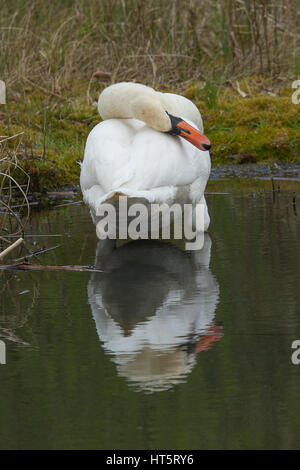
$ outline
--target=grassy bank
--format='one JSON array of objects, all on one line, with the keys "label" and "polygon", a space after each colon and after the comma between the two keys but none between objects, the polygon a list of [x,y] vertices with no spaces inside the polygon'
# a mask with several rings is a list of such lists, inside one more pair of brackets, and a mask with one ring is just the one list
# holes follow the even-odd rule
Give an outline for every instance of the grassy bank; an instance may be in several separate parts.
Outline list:
[{"label": "grassy bank", "polygon": [[[249,77],[237,82],[231,82],[222,87],[196,82],[184,91],[184,95],[195,102],[203,115],[205,132],[212,142],[212,164],[287,161],[300,162],[300,105],[292,104],[291,95],[293,90],[288,82],[257,77]],[[13,151],[22,167],[31,177],[31,187],[40,190],[78,183],[80,168],[77,161],[82,160],[86,138],[91,129],[100,121],[96,106],[96,101],[103,85],[95,80],[90,84],[82,82],[73,83],[61,90],[60,94],[51,92],[38,84],[30,85],[18,96],[11,96],[6,105],[0,108],[0,136],[20,135],[13,139],[7,140],[0,144],[2,151]],[[18,177],[22,180],[26,177],[17,169]],[[242,98],[240,90],[248,95]]]},{"label": "grassy bank", "polygon": [[[214,164],[271,161],[299,161],[299,105],[293,105],[291,84],[300,74],[299,0],[191,0],[51,0],[2,0],[0,22],[0,79],[7,83],[7,105],[0,105],[0,136],[1,158],[17,159],[23,170],[29,173],[31,188],[39,190],[78,183],[79,169],[78,161],[82,159],[86,137],[99,118],[94,102],[103,88],[111,83],[127,80],[144,83],[157,89],[182,93],[196,103],[203,115],[205,131],[212,143],[212,159]],[[26,181],[26,175],[16,168],[16,175],[21,183]],[[17,138],[9,140],[4,139],[19,133]],[[1,169],[7,161],[1,159]]]}]

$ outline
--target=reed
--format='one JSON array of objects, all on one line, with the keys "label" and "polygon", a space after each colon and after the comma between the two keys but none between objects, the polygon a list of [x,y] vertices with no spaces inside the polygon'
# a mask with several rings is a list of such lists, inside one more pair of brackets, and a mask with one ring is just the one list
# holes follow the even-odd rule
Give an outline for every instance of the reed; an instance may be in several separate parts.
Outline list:
[{"label": "reed", "polygon": [[[11,244],[11,240],[6,236],[19,235],[24,234],[25,227],[29,219],[30,211],[30,207],[28,199],[28,194],[30,183],[30,177],[19,164],[18,155],[22,154],[22,141],[20,135],[9,137],[2,136],[0,139],[0,248],[8,244]],[[16,142],[12,149],[6,146],[7,141],[12,139]],[[20,172],[22,175],[22,180],[27,182],[24,184],[19,184]]]},{"label": "reed", "polygon": [[50,0],[2,0],[0,20],[0,78],[7,82],[9,90],[21,91],[32,81],[57,93],[75,80],[90,80],[96,71],[104,72],[103,81],[134,80],[157,86],[184,88],[191,82],[199,80],[225,80],[250,74],[263,74],[273,77],[279,74],[290,75],[298,74],[300,70],[299,0],[165,0]]}]

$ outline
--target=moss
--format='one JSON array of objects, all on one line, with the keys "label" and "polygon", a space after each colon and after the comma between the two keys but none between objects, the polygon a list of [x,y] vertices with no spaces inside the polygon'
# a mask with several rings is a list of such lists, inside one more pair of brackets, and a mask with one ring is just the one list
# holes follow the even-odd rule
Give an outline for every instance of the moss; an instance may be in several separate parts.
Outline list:
[{"label": "moss", "polygon": [[[291,97],[294,90],[280,81],[274,85],[274,81],[260,77],[250,77],[239,81],[240,88],[247,93],[247,98],[242,98],[235,88],[234,83],[219,88],[215,84],[194,83],[185,91],[184,95],[195,102],[202,113],[206,135],[210,138],[212,145],[212,164],[228,163],[288,161],[300,161],[300,105],[292,104]],[[17,155],[24,169],[30,174],[32,188],[36,190],[59,187],[68,184],[78,184],[80,169],[78,163],[83,157],[85,141],[90,131],[100,120],[95,103],[91,104],[98,96],[101,90],[97,84],[92,84],[89,91],[89,105],[87,101],[87,85],[84,81],[69,85],[60,91],[60,95],[50,94],[28,88],[19,99],[9,99],[6,107],[1,107],[0,120],[0,135],[12,135],[23,132],[22,145],[18,146]],[[4,144],[9,148],[15,147],[17,139],[13,139]],[[270,88],[276,96],[270,96]],[[43,150],[45,144],[45,156]]]},{"label": "moss", "polygon": [[255,77],[246,79],[240,82],[240,88],[247,93],[247,97],[242,98],[232,86],[220,88],[218,92],[218,98],[214,109],[209,109],[205,104],[205,97],[206,89],[198,87],[194,84],[187,92],[187,96],[194,99],[206,120],[204,122],[205,132],[212,142],[213,160],[216,164],[228,162],[228,157],[235,155],[241,156],[235,159],[237,163],[243,161],[243,155],[251,155],[251,160],[259,162],[282,161],[300,161],[300,106],[292,103],[291,96],[293,91],[291,87],[285,87],[273,88],[273,93],[277,96],[270,96],[268,90],[272,79],[265,80]]},{"label": "moss", "polygon": [[[17,153],[19,161],[24,169],[31,176],[31,186],[33,190],[41,190],[47,188],[56,188],[68,184],[78,184],[79,173],[80,169],[77,162],[83,158],[84,146],[89,131],[101,120],[95,107],[87,105],[85,93],[75,93],[75,98],[71,95],[72,89],[64,91],[63,99],[59,99],[55,96],[48,96],[38,91],[28,91],[18,100],[9,100],[3,112],[0,116],[0,134],[10,136],[23,132],[21,146],[19,139],[8,140],[6,144],[8,148],[15,148],[18,140]],[[18,176],[21,183],[24,177],[21,171]],[[45,156],[43,149],[45,143]],[[46,132],[44,137],[44,127]]]},{"label": "moss", "polygon": [[[207,185],[206,190],[207,195],[212,192],[216,192],[223,193],[221,192],[236,193],[234,192],[241,193],[241,192],[248,193],[252,197],[254,193],[257,195],[272,194],[272,182],[268,179],[264,180],[260,179],[244,178],[232,177],[230,178],[216,181],[210,180]],[[291,180],[286,180],[280,181],[280,192],[283,193],[289,194],[289,196],[294,192],[299,191],[299,181],[295,181]],[[275,181],[276,188],[279,182]],[[290,198],[291,203],[293,198]]]}]

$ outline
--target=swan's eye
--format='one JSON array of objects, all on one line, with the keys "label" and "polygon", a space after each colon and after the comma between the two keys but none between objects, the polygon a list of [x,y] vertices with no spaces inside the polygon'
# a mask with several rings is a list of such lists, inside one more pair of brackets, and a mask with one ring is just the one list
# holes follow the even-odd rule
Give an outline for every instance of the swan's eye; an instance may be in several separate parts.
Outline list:
[{"label": "swan's eye", "polygon": [[184,122],[182,118],[176,117],[170,114],[166,111],[166,112],[170,119],[171,123],[171,130],[167,132],[173,135],[180,135],[182,131],[189,133],[189,132],[187,129],[179,128],[178,125],[179,124]]}]

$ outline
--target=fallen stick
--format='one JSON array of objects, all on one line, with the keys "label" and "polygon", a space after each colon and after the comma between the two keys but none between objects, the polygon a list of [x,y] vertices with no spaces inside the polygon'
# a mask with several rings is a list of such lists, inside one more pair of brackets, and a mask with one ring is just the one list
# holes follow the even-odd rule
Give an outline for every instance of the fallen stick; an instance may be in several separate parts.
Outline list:
[{"label": "fallen stick", "polygon": [[16,270],[27,271],[31,270],[54,271],[67,271],[88,272],[103,272],[103,271],[90,266],[86,266],[68,265],[64,266],[46,265],[37,265],[25,263],[18,263],[20,264],[0,265],[0,270]]},{"label": "fallen stick", "polygon": [[[61,237],[65,235],[61,234],[24,234],[24,238],[41,237]],[[4,236],[7,238],[16,238],[19,236],[17,235],[13,235],[9,234]]]},{"label": "fallen stick", "polygon": [[15,135],[6,137],[2,140],[0,140],[0,143],[4,143],[2,142],[12,139],[16,137],[24,134],[24,131],[21,132],[16,134]]},{"label": "fallen stick", "polygon": [[[10,209],[20,208],[24,207],[24,204],[17,204],[19,205],[10,206]],[[28,202],[29,207],[30,206],[34,206],[39,205],[39,202],[38,201],[34,201],[32,202]],[[3,205],[1,201],[0,200],[0,204]]]},{"label": "fallen stick", "polygon": [[9,253],[16,248],[24,241],[23,238],[20,238],[17,240],[7,248],[3,251],[0,254],[0,260],[1,260]]},{"label": "fallen stick", "polygon": [[70,202],[61,204],[54,206],[54,208],[63,207],[63,206],[76,205],[82,204],[83,202],[81,199],[80,201]]},{"label": "fallen stick", "polygon": [[20,261],[25,260],[34,256],[36,256],[40,255],[57,248],[61,246],[62,245],[57,245],[52,247],[46,248],[44,248],[37,251],[29,254],[23,257],[17,258],[13,260],[16,262]]}]

